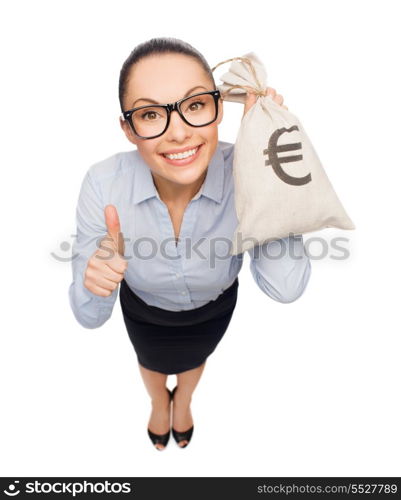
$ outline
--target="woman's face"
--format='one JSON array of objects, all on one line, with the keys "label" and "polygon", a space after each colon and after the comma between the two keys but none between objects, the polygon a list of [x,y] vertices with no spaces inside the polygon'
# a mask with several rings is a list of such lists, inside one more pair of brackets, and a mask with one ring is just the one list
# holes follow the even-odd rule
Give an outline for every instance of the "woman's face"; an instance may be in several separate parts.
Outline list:
[{"label": "woman's face", "polygon": [[[127,121],[119,121],[129,141],[136,145],[138,150],[153,173],[171,182],[182,185],[190,185],[196,182],[206,170],[210,160],[214,153],[218,142],[218,125],[221,121],[223,116],[223,106],[220,98],[218,116],[215,122],[203,127],[192,127],[184,122],[176,111],[171,113],[169,126],[163,135],[152,139],[141,139],[133,133]],[[214,90],[213,86],[200,64],[194,59],[182,54],[164,54],[155,56],[149,56],[137,63],[132,69],[128,80],[124,102],[124,111],[142,105],[151,104],[146,98],[152,99],[160,104],[172,103],[182,98],[191,90],[190,95],[201,92]],[[194,159],[185,165],[173,165],[166,160],[162,153],[177,149],[182,150],[193,149],[202,144]]]}]

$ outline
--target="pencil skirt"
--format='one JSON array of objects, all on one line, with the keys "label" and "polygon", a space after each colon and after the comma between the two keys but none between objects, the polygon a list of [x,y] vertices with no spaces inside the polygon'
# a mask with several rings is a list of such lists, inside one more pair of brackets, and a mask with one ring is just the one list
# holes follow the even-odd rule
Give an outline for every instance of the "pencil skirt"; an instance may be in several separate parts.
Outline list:
[{"label": "pencil skirt", "polygon": [[129,337],[136,353],[139,364],[148,369],[165,374],[176,374],[201,366],[214,350],[222,338],[229,324],[236,305],[239,282],[237,276],[233,283],[215,299],[200,307],[191,310],[177,311],[172,311],[149,305],[131,290],[125,280],[121,281],[119,296],[123,317]]}]

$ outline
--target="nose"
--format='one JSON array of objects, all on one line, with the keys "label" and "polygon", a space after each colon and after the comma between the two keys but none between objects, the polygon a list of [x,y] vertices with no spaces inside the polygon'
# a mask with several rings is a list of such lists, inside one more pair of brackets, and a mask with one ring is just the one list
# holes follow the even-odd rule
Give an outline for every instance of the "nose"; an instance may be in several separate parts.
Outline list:
[{"label": "nose", "polygon": [[192,135],[192,128],[184,122],[176,110],[171,112],[170,118],[170,122],[168,128],[166,132],[167,139],[171,141],[182,142],[188,137]]}]

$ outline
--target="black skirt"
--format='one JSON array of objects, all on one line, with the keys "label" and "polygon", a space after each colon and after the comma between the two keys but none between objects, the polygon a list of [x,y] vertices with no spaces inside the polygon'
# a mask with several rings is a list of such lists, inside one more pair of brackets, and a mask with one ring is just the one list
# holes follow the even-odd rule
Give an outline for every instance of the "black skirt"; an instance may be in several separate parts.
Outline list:
[{"label": "black skirt", "polygon": [[165,374],[175,374],[198,367],[203,364],[208,356],[212,353],[223,336],[230,322],[237,300],[237,293],[239,282],[237,277],[231,286],[222,293],[215,299],[196,309],[180,311],[172,311],[149,305],[145,302],[131,290],[124,279],[121,283],[119,295],[124,320],[129,337],[133,345],[139,363],[146,368]]}]

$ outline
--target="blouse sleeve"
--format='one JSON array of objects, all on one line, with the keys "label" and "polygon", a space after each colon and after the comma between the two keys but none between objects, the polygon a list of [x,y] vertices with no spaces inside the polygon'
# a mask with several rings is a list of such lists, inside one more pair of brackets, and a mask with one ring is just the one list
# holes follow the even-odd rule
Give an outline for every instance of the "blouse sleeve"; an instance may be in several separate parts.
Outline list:
[{"label": "blouse sleeve", "polygon": [[109,296],[105,297],[94,294],[84,286],[84,275],[88,260],[99,247],[101,239],[106,235],[107,230],[104,218],[104,207],[96,188],[96,184],[92,177],[89,169],[82,183],[76,210],[76,237],[73,242],[72,249],[72,276],[73,280],[68,291],[70,305],[76,319],[83,327],[91,329],[101,327],[110,317],[118,294],[119,286]]},{"label": "blouse sleeve", "polygon": [[309,257],[305,253],[302,235],[291,235],[285,238],[270,241],[261,245],[257,245],[248,251],[251,258],[250,269],[254,279],[260,289],[268,296],[277,301],[284,303],[289,303],[294,301],[302,295],[308,283],[311,273],[311,265]]}]

